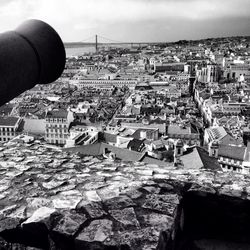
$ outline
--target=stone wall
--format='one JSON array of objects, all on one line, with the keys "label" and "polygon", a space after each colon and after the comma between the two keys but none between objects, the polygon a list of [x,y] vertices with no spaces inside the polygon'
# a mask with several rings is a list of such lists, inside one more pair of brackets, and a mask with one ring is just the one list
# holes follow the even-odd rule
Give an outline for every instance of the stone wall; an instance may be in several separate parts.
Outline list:
[{"label": "stone wall", "polygon": [[[161,167],[151,164],[132,162],[111,161],[93,157],[83,157],[67,152],[63,152],[40,145],[12,145],[8,149],[0,148],[1,153],[0,168],[1,175],[0,188],[0,232],[1,242],[0,249],[68,249],[113,250],[192,249],[192,240],[209,237],[209,221],[204,219],[207,215],[213,218],[213,211],[218,211],[214,215],[218,217],[223,214],[224,208],[227,214],[220,223],[221,229],[225,229],[225,219],[230,218],[242,229],[234,230],[235,234],[243,234],[242,237],[234,236],[236,241],[247,242],[248,233],[249,217],[250,177],[236,173],[210,172],[205,170],[179,169],[172,167]],[[199,220],[205,220],[204,225],[208,230],[202,235],[198,235],[199,230],[192,227],[192,217],[194,217],[195,227],[200,227]],[[232,224],[228,223],[229,231],[233,228]],[[231,240],[226,237],[222,240]]]}]

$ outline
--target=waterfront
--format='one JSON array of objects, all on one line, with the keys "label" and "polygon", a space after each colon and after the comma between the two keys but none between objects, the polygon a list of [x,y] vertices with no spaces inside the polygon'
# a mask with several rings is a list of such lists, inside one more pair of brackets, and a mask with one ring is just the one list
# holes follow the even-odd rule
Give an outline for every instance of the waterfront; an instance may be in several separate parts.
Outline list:
[{"label": "waterfront", "polygon": [[[65,44],[66,56],[68,57],[73,56],[77,56],[82,55],[86,53],[96,52],[95,51],[95,45],[78,45],[80,44],[75,45],[71,45],[67,44],[66,46]],[[102,45],[104,44],[101,44],[97,46],[99,47],[97,48],[102,49],[106,49],[104,50],[111,48],[109,47],[116,48],[129,48],[132,46],[129,44],[111,44],[113,45],[108,44]]]},{"label": "waterfront", "polygon": [[76,56],[81,55],[85,53],[93,52],[95,51],[95,47],[93,46],[89,46],[89,45],[87,46],[71,47],[67,47],[67,46],[65,47],[66,53],[66,55],[67,57],[72,56]]}]

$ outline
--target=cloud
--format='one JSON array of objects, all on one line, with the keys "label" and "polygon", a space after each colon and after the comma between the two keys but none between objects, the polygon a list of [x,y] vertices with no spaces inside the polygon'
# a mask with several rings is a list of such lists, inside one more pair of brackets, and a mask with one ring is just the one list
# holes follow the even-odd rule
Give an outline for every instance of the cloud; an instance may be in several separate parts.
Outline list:
[{"label": "cloud", "polygon": [[[160,33],[159,24],[163,27],[169,26],[173,27],[174,20],[181,25],[181,22],[187,23],[198,22],[205,24],[214,20],[229,19],[235,20],[238,18],[246,18],[250,16],[250,0],[152,0],[7,0],[0,0],[0,31],[13,28],[25,19],[32,18],[41,19],[48,22],[60,33],[64,40],[71,41],[86,37],[98,32],[105,33],[110,36],[113,29],[127,37],[125,31],[130,31],[132,29],[139,30],[144,29],[149,25],[153,26],[154,35],[158,28]],[[137,28],[133,25],[142,25]],[[116,34],[119,38],[121,34]],[[215,30],[219,27],[215,26]],[[129,40],[133,40],[132,36]]]}]

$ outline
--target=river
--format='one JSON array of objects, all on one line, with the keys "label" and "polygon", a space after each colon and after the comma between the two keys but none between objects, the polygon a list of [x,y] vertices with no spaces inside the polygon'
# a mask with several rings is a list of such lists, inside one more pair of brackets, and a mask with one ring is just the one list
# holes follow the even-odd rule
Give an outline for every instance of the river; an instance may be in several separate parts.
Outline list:
[{"label": "river", "polygon": [[85,54],[83,53],[95,52],[95,47],[93,46],[82,46],[80,47],[67,47],[65,48],[66,52],[66,55],[67,57],[72,56],[77,56]]}]

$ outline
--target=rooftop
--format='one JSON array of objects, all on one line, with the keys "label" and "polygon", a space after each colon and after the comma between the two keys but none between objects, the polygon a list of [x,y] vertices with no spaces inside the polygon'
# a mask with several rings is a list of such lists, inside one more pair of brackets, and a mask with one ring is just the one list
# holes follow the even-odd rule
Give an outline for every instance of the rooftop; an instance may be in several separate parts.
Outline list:
[{"label": "rooftop", "polygon": [[59,110],[52,110],[47,112],[47,117],[56,118],[67,118],[68,112],[69,111],[61,109]]},{"label": "rooftop", "polygon": [[173,125],[169,125],[168,128],[168,134],[191,134],[191,130],[190,126],[184,126],[175,124]]},{"label": "rooftop", "polygon": [[9,126],[14,127],[17,123],[20,118],[16,117],[10,117],[6,116],[2,117],[0,115],[0,126]]},{"label": "rooftop", "polygon": [[224,157],[232,159],[236,159],[242,161],[244,160],[244,158],[246,147],[242,146],[237,146],[221,144],[219,147],[219,150],[218,155]]},{"label": "rooftop", "polygon": [[212,127],[207,129],[206,128],[207,133],[211,136],[213,140],[220,140],[226,136],[227,134],[226,129],[225,131],[224,127]]}]

